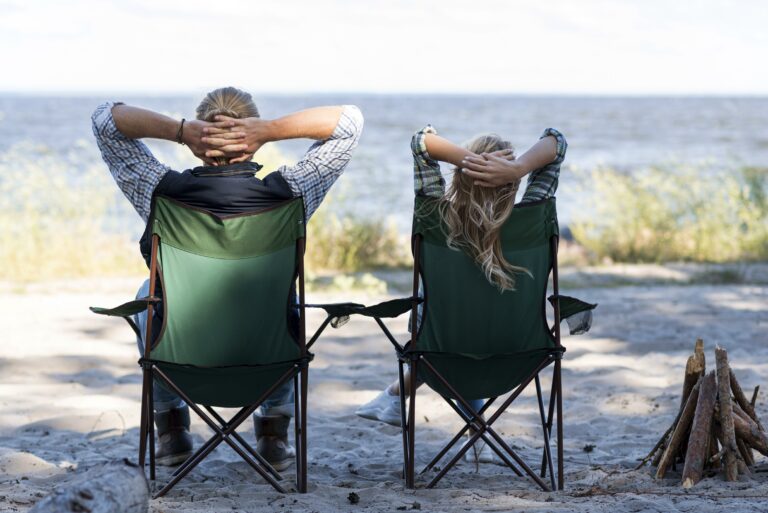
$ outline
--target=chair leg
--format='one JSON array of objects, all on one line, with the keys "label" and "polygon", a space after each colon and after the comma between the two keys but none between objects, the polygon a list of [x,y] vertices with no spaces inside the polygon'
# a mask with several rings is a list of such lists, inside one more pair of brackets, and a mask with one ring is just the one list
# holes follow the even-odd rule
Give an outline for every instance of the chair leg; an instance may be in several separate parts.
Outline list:
[{"label": "chair leg", "polygon": [[403,478],[405,479],[407,475],[409,457],[408,446],[408,434],[406,418],[406,406],[403,362],[398,360],[399,382],[399,394],[401,423],[401,430],[403,449]]},{"label": "chair leg", "polygon": [[[551,438],[556,401],[558,378],[553,369],[553,375],[548,406],[548,413],[546,419],[546,425],[547,435]],[[541,463],[542,471],[541,476],[546,477],[546,459],[543,453]]]},{"label": "chair leg", "polygon": [[[542,394],[540,379],[538,375],[535,378],[535,383],[541,423],[543,434],[544,446],[543,455],[548,464],[550,473],[550,482],[553,490],[555,490],[556,486],[554,477],[553,464],[551,456],[551,451],[548,432],[546,424]],[[541,476],[542,478],[546,476],[546,466],[542,464]]]},{"label": "chair leg", "polygon": [[148,387],[147,380],[149,373],[148,369],[143,369],[142,395],[141,404],[140,429],[139,452],[138,460],[139,466],[142,470],[143,473],[144,471],[147,446],[148,420],[147,410],[148,404]]},{"label": "chair leg", "polygon": [[155,464],[155,440],[154,436],[155,432],[153,393],[154,381],[150,375],[149,384],[149,388],[147,394],[147,421],[149,448],[150,481],[154,481],[156,477],[155,472],[156,471]]},{"label": "chair leg", "polygon": [[558,490],[564,490],[564,473],[563,450],[563,421],[562,412],[563,408],[562,395],[562,383],[561,360],[559,359],[555,361],[555,372],[558,381],[557,386],[557,442],[558,478]]},{"label": "chair leg", "polygon": [[418,358],[414,357],[411,361],[410,368],[410,381],[408,423],[408,450],[409,456],[407,464],[406,481],[406,488],[413,489],[415,486],[415,421],[416,395],[416,391],[418,371]]},{"label": "chair leg", "polygon": [[300,410],[299,406],[300,398],[299,375],[297,374],[293,379],[294,393],[294,440],[296,447],[296,485],[298,490],[301,486],[301,449],[300,426]]},{"label": "chair leg", "polygon": [[308,370],[305,365],[301,370],[301,377],[300,381],[301,389],[301,402],[300,407],[301,427],[300,431],[301,445],[301,481],[299,493],[307,493],[307,474],[308,470],[307,465],[307,409],[308,387]]}]

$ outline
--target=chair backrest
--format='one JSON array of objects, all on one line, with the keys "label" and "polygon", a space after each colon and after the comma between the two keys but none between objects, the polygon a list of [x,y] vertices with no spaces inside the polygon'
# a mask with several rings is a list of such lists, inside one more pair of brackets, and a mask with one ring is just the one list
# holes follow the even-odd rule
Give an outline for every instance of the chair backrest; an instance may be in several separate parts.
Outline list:
[{"label": "chair backrest", "polygon": [[260,212],[220,217],[164,197],[155,199],[151,232],[159,238],[157,256],[163,292],[164,324],[150,356],[153,360],[206,368],[251,365],[266,365],[297,359],[300,355],[300,348],[289,326],[288,314],[298,268],[297,243],[305,234],[303,203],[300,197]]},{"label": "chair backrest", "polygon": [[[436,199],[417,197],[414,213],[414,243],[419,245],[418,269],[422,279],[424,299],[422,322],[413,346],[414,351],[428,353],[445,377],[452,376],[461,394],[476,398],[499,395],[525,378],[525,374],[557,345],[546,321],[546,294],[549,275],[553,265],[553,237],[559,235],[555,199],[516,206],[500,233],[504,256],[512,264],[527,269],[531,275],[517,273],[515,290],[502,292],[489,282],[473,259],[463,252],[449,247]],[[426,379],[433,388],[441,388],[434,380]]]}]

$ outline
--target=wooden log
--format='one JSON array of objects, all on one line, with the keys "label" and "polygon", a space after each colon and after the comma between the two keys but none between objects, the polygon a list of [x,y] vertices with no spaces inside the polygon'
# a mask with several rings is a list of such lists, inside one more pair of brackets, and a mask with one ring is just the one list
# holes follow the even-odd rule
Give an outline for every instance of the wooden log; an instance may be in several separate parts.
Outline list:
[{"label": "wooden log", "polygon": [[120,464],[112,464],[94,468],[76,477],[69,483],[58,485],[53,492],[36,503],[29,513],[71,513],[78,512],[101,513],[147,513],[149,504],[149,488],[144,474],[139,467],[125,460]]},{"label": "wooden log", "polygon": [[[704,374],[705,370],[705,357],[702,339],[697,339],[695,343],[694,352],[687,360],[680,405],[680,410],[682,410],[693,387]],[[690,429],[684,433],[683,438],[678,449],[678,460],[685,460],[685,452],[687,449],[688,439],[690,435]],[[673,460],[673,468],[675,461]]]},{"label": "wooden log", "polygon": [[682,477],[682,484],[684,488],[690,488],[701,480],[705,462],[709,459],[709,447],[712,434],[712,423],[714,407],[717,396],[717,386],[714,370],[704,377],[701,381],[694,417],[691,426],[690,435],[686,451],[686,455]]},{"label": "wooden log", "polygon": [[755,407],[758,394],[760,387],[759,385],[756,385],[753,391],[752,397],[750,401],[750,405],[751,405],[753,409]]},{"label": "wooden log", "polygon": [[641,461],[635,469],[638,470],[653,458],[652,466],[657,466],[667,445],[672,432],[677,424],[679,420],[682,410],[679,410],[674,420],[662,436],[651,450]]},{"label": "wooden log", "polygon": [[715,351],[719,401],[719,422],[723,437],[721,441],[726,451],[723,460],[726,481],[734,481],[738,479],[738,462],[739,457],[734,428],[733,409],[731,400],[730,377],[730,369],[728,365],[727,351],[720,347],[716,347]]},{"label": "wooden log", "polygon": [[658,479],[663,478],[667,468],[673,461],[678,452],[679,447],[692,421],[694,415],[699,393],[701,380],[694,385],[689,395],[678,422],[665,449],[657,467],[656,478]]},{"label": "wooden log", "polygon": [[[736,464],[738,474],[747,477],[751,477],[751,472],[740,455],[737,455]],[[722,443],[723,438],[723,434],[718,421],[718,407],[716,403],[715,410],[715,417],[712,422],[715,426],[715,431],[717,439]],[[724,446],[719,453],[714,457],[716,462],[718,459],[722,461],[727,451]],[[738,437],[737,442],[738,444]]]},{"label": "wooden log", "polygon": [[734,409],[733,422],[736,436],[747,444],[761,453],[768,456],[768,436],[764,431],[760,430],[759,426],[751,419],[736,405]]},{"label": "wooden log", "polygon": [[703,339],[697,339],[696,341],[693,355],[689,356],[686,365],[680,406],[680,410],[682,410],[693,387],[704,373],[705,367],[705,357],[703,349]]},{"label": "wooden log", "polygon": [[713,416],[713,422],[711,428],[710,436],[709,457],[707,464],[711,467],[716,468],[720,468],[720,457],[715,458],[716,455],[719,454],[720,448],[718,444],[718,440],[715,434],[714,423],[714,413]]},{"label": "wooden log", "polygon": [[738,382],[732,369],[730,369],[730,385],[733,396],[739,406],[758,426],[763,432],[765,430],[757,416],[753,406],[751,404],[747,399],[739,383]]},{"label": "wooden log", "polygon": [[755,462],[754,461],[754,457],[752,453],[752,449],[745,443],[743,439],[737,436],[737,445],[742,459],[743,459],[747,466],[753,466]]}]

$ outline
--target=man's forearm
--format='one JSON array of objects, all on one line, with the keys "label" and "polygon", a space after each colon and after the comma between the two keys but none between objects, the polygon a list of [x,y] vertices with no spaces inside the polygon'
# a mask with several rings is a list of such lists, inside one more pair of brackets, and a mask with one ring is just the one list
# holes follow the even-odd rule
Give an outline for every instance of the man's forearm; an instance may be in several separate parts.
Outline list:
[{"label": "man's forearm", "polygon": [[117,129],[125,136],[132,139],[151,138],[161,139],[175,141],[180,126],[180,122],[169,117],[155,112],[144,109],[121,104],[117,105],[112,108],[112,115]]},{"label": "man's forearm", "polygon": [[323,140],[331,137],[338,123],[343,111],[343,107],[337,106],[328,106],[307,109],[270,121],[268,133],[270,141],[301,138],[306,138],[318,140]]}]

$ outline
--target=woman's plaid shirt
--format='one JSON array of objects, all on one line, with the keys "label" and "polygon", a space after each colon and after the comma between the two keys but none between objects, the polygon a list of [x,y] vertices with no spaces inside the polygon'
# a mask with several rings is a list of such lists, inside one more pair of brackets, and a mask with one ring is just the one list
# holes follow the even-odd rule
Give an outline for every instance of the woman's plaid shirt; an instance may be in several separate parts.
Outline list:
[{"label": "woman's plaid shirt", "polygon": [[[414,169],[414,188],[416,195],[435,197],[442,197],[445,193],[445,181],[441,173],[439,162],[431,158],[427,151],[425,141],[426,133],[438,134],[431,124],[413,134],[411,144]],[[556,157],[552,162],[541,168],[535,170],[529,175],[527,187],[520,203],[540,200],[553,197],[557,189],[561,165],[565,157],[567,146],[566,138],[558,131],[552,128],[546,128],[540,138],[551,136],[555,137],[557,144]]]}]

